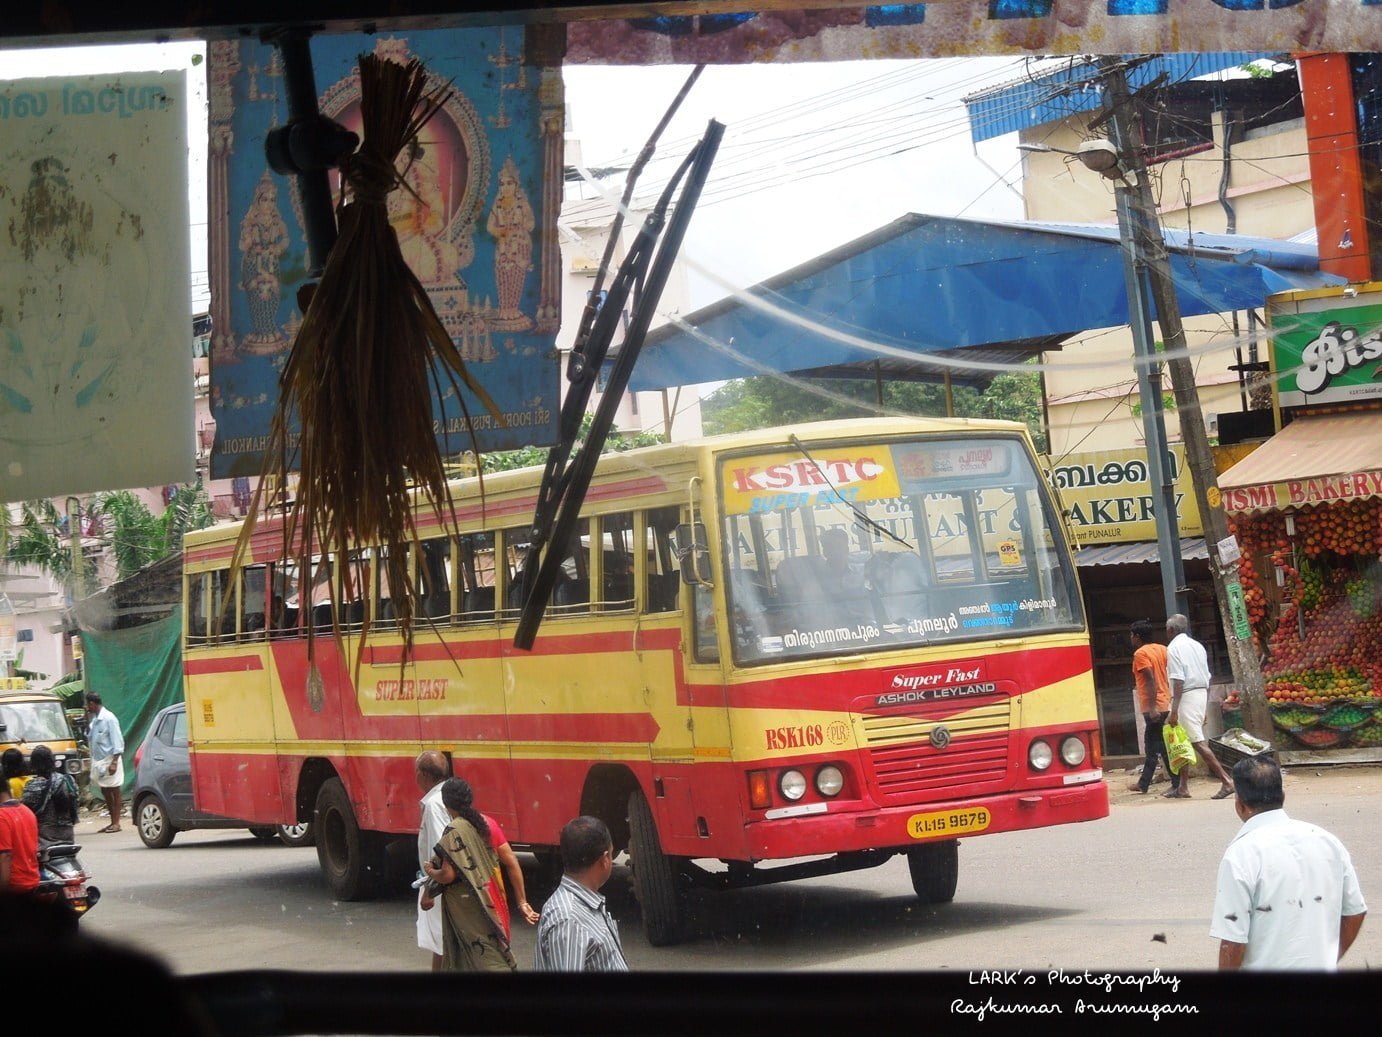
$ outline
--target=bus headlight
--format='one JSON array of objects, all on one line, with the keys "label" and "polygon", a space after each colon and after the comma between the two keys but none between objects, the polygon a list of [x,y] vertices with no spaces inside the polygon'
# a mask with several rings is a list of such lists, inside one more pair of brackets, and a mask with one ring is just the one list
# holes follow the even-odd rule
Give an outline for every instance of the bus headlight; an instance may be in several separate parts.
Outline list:
[{"label": "bus headlight", "polygon": [[838,767],[829,764],[821,767],[815,773],[815,785],[818,792],[824,797],[833,797],[839,794],[843,787],[844,782],[843,775]]},{"label": "bus headlight", "polygon": [[805,777],[799,770],[787,770],[781,774],[779,781],[779,789],[786,800],[795,801],[801,799],[807,789],[807,782]]},{"label": "bus headlight", "polygon": [[1061,757],[1065,764],[1071,767],[1078,766],[1083,763],[1086,757],[1086,749],[1082,739],[1072,735],[1065,738],[1061,743],[1060,751]]},{"label": "bus headlight", "polygon": [[1034,740],[1030,746],[1028,756],[1030,765],[1034,770],[1043,771],[1052,766],[1053,754],[1050,745],[1042,740]]}]

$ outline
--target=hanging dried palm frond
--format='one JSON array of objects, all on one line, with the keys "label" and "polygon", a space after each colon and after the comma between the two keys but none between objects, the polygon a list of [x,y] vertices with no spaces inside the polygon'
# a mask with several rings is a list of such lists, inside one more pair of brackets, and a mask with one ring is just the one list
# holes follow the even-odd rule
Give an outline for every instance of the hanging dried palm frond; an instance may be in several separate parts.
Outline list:
[{"label": "hanging dried palm frond", "polygon": [[[426,71],[416,59],[405,66],[369,55],[360,58],[362,142],[358,151],[340,161],[343,186],[337,212],[339,232],[284,366],[263,476],[235,551],[235,566],[244,560],[266,486],[284,486],[295,459],[300,476],[284,521],[284,553],[295,558],[300,579],[308,581],[313,555],[334,554],[342,576],[330,581],[333,607],[343,586],[354,583],[354,595],[368,592],[345,574],[351,548],[378,546],[381,585],[389,587],[406,659],[420,602],[409,568],[407,544],[418,542],[412,508],[414,489],[426,495],[446,528],[452,502],[433,425],[432,388],[463,383],[497,419],[500,413],[486,392],[472,379],[421,284],[403,258],[385,203],[393,189],[410,190],[396,167],[401,153],[414,151],[417,134],[445,101],[446,87],[428,92]],[[290,442],[294,414],[301,431],[295,447]],[[367,618],[361,636],[362,647],[370,626]]]}]

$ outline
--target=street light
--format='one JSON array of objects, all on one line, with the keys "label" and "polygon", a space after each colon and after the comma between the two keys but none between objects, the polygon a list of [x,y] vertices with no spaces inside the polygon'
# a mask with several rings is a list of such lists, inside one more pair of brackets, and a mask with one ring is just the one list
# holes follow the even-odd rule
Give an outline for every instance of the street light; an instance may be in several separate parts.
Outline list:
[{"label": "street light", "polygon": [[1108,179],[1115,180],[1131,185],[1136,185],[1135,175],[1122,167],[1117,149],[1113,143],[1103,138],[1096,138],[1082,142],[1078,148],[1073,151],[1044,144],[1018,144],[1018,150],[1039,153],[1059,153],[1077,158],[1088,169]]}]

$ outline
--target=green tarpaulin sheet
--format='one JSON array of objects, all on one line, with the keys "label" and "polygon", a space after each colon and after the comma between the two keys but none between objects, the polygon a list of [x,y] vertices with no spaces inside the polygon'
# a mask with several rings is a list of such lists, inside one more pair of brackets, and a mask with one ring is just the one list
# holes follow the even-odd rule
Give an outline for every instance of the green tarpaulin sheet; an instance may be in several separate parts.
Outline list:
[{"label": "green tarpaulin sheet", "polygon": [[124,789],[128,793],[135,780],[134,755],[159,710],[182,700],[181,613],[175,612],[165,619],[135,627],[110,631],[82,630],[84,683],[86,688],[101,695],[104,705],[114,713],[120,723],[125,745],[123,761],[125,776]]}]

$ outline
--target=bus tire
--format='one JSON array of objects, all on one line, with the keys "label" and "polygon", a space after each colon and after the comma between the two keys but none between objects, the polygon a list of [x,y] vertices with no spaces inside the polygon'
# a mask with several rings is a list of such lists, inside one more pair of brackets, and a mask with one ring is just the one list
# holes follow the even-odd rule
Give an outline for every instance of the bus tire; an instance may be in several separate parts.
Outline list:
[{"label": "bus tire", "polygon": [[921,844],[906,851],[912,885],[917,896],[922,903],[931,904],[948,903],[954,899],[958,878],[958,839]]},{"label": "bus tire", "polygon": [[636,789],[628,799],[629,845],[634,894],[640,906],[647,938],[652,946],[667,946],[681,941],[686,935],[686,905],[675,860],[662,851],[653,815],[643,792]]},{"label": "bus tire", "polygon": [[384,868],[383,843],[374,833],[362,831],[359,827],[348,796],[340,779],[332,777],[321,785],[316,801],[313,827],[320,868],[330,890],[337,899],[345,901],[372,899],[378,892]]}]

